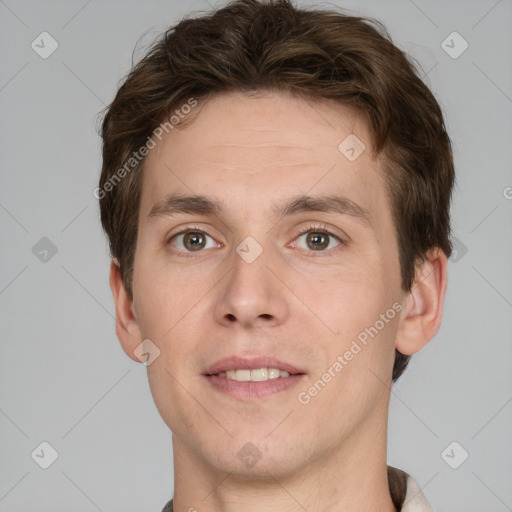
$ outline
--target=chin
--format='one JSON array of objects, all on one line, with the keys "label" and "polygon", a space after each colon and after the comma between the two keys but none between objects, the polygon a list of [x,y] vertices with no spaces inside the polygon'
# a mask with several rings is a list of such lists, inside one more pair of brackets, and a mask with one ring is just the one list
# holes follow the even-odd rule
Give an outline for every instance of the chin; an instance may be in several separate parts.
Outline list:
[{"label": "chin", "polygon": [[303,457],[297,448],[304,445],[297,441],[297,446],[293,446],[290,439],[286,442],[282,439],[277,438],[273,440],[265,439],[265,435],[254,437],[255,441],[250,441],[248,436],[243,436],[243,440],[236,439],[230,439],[225,448],[210,454],[206,457],[209,463],[219,471],[225,473],[231,473],[234,478],[267,481],[274,478],[282,478],[295,473],[300,470],[302,465],[306,463],[308,459],[305,453]]}]

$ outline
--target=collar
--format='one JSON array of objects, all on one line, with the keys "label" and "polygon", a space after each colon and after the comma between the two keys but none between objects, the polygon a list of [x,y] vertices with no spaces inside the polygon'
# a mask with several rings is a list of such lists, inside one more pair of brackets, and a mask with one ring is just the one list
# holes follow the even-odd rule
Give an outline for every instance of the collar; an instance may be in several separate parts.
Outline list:
[{"label": "collar", "polygon": [[[409,474],[407,480],[407,489],[404,502],[400,512],[433,512],[431,507],[418,484]],[[173,512],[173,500],[171,499],[162,510],[162,512]]]},{"label": "collar", "polygon": [[400,512],[433,512],[433,511],[429,503],[425,497],[421,489],[415,480],[409,475],[407,479],[407,490],[405,499],[402,507]]}]

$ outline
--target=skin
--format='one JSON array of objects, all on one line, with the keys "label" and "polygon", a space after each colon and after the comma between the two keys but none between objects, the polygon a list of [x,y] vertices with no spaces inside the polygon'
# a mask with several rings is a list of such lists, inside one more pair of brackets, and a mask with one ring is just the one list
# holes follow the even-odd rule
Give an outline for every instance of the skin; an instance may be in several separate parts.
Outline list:
[{"label": "skin", "polygon": [[[417,353],[436,333],[440,324],[446,284],[446,255],[434,249],[419,270],[411,293],[402,291],[396,236],[379,160],[372,157],[370,131],[358,113],[344,105],[302,99],[283,93],[274,92],[251,97],[236,93],[217,95],[202,104],[190,123],[167,134],[148,155],[145,166],[134,269],[133,302],[127,296],[116,261],[112,260],[110,282],[116,307],[118,337],[127,355],[139,362],[133,351],[147,337],[160,349],[160,355],[147,368],[151,391],[157,408],[174,435],[174,511],[280,511],[394,511],[386,476],[386,446],[389,396],[395,347],[405,354]],[[297,387],[263,398],[244,401],[214,390],[202,373],[207,366],[230,355],[270,355],[290,363],[306,372]],[[327,192],[345,196],[370,212],[370,224],[344,213],[306,212],[279,219],[273,217],[271,203],[302,194],[315,195]],[[306,406],[298,402],[297,393],[308,390],[347,349],[360,332],[374,324],[397,301],[403,308]],[[225,202],[225,209],[217,215],[180,214],[146,219],[152,205],[172,192],[204,194]],[[205,249],[187,252],[183,235],[170,240],[171,236],[190,224],[190,231],[205,231]],[[312,223],[324,226],[333,234],[321,249],[298,232]],[[367,146],[355,161],[349,161],[337,147],[352,132]],[[264,251],[254,262],[248,264],[235,249],[248,236],[252,236]],[[250,468],[236,456],[250,442],[261,452],[261,458]]]}]

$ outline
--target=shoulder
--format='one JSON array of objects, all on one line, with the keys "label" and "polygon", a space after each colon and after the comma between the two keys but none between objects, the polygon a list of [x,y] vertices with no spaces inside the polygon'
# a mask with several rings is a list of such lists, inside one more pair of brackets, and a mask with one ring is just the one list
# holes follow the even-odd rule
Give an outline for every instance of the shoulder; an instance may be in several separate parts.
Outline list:
[{"label": "shoulder", "polygon": [[173,500],[171,499],[164,507],[162,510],[162,512],[173,512]]},{"label": "shoulder", "polygon": [[418,484],[413,477],[404,471],[395,467],[388,465],[387,469],[389,489],[393,503],[398,511],[403,512],[433,512],[431,507]]},{"label": "shoulder", "polygon": [[407,481],[407,489],[405,499],[402,507],[401,512],[434,512],[430,505],[416,481],[408,474]]}]

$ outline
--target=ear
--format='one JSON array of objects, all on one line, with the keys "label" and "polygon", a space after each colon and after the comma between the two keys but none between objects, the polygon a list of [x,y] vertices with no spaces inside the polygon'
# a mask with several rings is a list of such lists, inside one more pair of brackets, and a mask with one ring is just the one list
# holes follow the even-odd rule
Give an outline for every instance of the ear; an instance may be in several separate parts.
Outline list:
[{"label": "ear", "polygon": [[135,356],[134,351],[142,340],[141,332],[133,311],[133,303],[129,297],[121,277],[120,266],[117,259],[113,258],[111,262],[110,271],[110,287],[114,298],[116,315],[116,333],[124,351],[130,358],[139,363],[142,362]]},{"label": "ear", "polygon": [[427,258],[422,264],[417,267],[415,279],[410,292],[406,296],[403,310],[401,316],[395,343],[395,348],[404,355],[411,355],[417,352],[435,336],[440,326],[447,282],[447,257],[441,249],[436,248],[428,253]]}]

